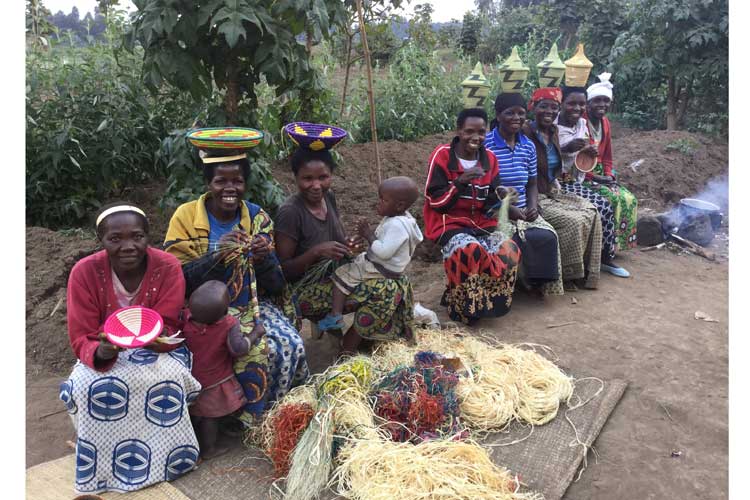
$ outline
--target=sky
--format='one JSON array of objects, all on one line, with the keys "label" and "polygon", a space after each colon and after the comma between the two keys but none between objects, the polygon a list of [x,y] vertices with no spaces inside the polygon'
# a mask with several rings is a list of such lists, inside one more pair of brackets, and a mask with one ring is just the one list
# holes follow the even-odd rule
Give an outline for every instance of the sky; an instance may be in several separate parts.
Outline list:
[{"label": "sky", "polygon": [[[411,13],[413,6],[422,3],[432,3],[434,8],[433,21],[438,22],[447,22],[454,18],[460,20],[462,19],[465,12],[474,8],[474,0],[433,0],[429,2],[417,0],[412,0],[410,5],[405,9],[405,13]],[[73,5],[78,8],[81,17],[85,16],[86,12],[90,12],[93,14],[94,8],[97,4],[96,0],[44,0],[44,5],[54,14],[61,10],[66,14],[71,12]],[[134,6],[130,0],[120,0],[120,5],[128,11],[134,10]]]}]

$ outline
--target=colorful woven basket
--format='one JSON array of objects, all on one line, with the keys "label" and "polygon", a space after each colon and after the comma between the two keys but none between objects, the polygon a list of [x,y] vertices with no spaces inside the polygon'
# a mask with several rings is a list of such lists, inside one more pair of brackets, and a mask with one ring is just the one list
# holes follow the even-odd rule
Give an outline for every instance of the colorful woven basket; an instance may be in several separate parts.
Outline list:
[{"label": "colorful woven basket", "polygon": [[341,128],[325,124],[316,124],[304,122],[293,122],[288,124],[284,127],[284,131],[295,145],[315,151],[331,149],[337,145],[347,136],[347,132]]},{"label": "colorful woven basket", "polygon": [[221,149],[228,150],[249,149],[258,145],[262,140],[264,135],[261,131],[250,128],[228,127],[218,127],[216,128],[205,128],[192,131],[187,137],[191,144],[200,149]]},{"label": "colorful woven basket", "polygon": [[130,306],[118,310],[108,317],[103,327],[106,337],[112,344],[126,348],[132,348],[141,347],[150,343],[158,337],[163,328],[163,320],[159,313],[151,309],[140,306]]}]

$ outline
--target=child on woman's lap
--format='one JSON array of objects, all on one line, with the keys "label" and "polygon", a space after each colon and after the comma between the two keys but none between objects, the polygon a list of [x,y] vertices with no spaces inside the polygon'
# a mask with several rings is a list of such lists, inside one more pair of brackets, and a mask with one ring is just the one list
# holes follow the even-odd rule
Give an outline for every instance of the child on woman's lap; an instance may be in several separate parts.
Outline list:
[{"label": "child on woman's lap", "polygon": [[236,378],[232,367],[234,358],[245,355],[251,347],[251,340],[242,335],[237,319],[227,313],[230,300],[226,285],[219,281],[208,281],[196,289],[189,298],[188,307],[183,314],[184,325],[183,332],[187,346],[193,354],[192,374],[201,383],[202,389],[197,399],[189,410],[195,426],[202,458],[209,459],[227,452],[229,448],[217,446],[219,419],[233,413],[242,407],[246,402],[242,387]]},{"label": "child on woman's lap", "polygon": [[[416,221],[408,211],[418,197],[418,188],[415,182],[407,177],[392,177],[382,182],[378,189],[379,197],[377,212],[383,218],[374,232],[367,222],[361,219],[357,226],[357,234],[369,242],[368,250],[360,254],[351,262],[337,268],[332,277],[334,285],[332,293],[332,310],[318,325],[319,330],[341,330],[344,325],[342,315],[346,299],[362,281],[375,278],[388,278],[395,279],[401,277],[423,236]],[[352,332],[344,337],[342,352],[352,353],[362,339]]]}]

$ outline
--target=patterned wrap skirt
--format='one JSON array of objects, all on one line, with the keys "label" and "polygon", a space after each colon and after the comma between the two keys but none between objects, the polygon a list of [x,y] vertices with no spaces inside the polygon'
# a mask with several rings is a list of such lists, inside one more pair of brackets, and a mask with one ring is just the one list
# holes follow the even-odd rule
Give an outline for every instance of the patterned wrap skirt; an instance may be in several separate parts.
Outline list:
[{"label": "patterned wrap skirt", "polygon": [[[354,313],[353,329],[361,338],[377,341],[395,340],[399,338],[410,340],[414,339],[413,294],[411,283],[406,275],[394,279],[386,278],[368,279],[359,284],[345,299],[344,314]],[[321,320],[332,309],[332,293],[334,285],[330,273],[316,281],[298,286],[295,290],[296,294],[295,301],[301,316],[314,322]]]},{"label": "patterned wrap skirt", "polygon": [[577,196],[589,201],[596,207],[600,217],[602,229],[601,260],[608,262],[615,258],[617,247],[617,228],[614,207],[607,198],[596,191],[590,188],[585,184],[574,182],[562,182],[561,187],[563,192]]},{"label": "patterned wrap skirt", "polygon": [[572,194],[560,193],[551,193],[547,195],[539,195],[539,205],[543,212],[545,219],[554,227],[559,239],[562,274],[565,281],[585,279],[585,288],[596,288],[599,280],[601,259],[602,231],[601,220],[595,206],[584,198]]},{"label": "patterned wrap skirt", "polygon": [[184,345],[168,353],[158,353],[143,348],[120,351],[113,367],[104,373],[95,370],[78,361],[68,379],[61,384],[59,396],[71,417],[77,432],[76,447],[75,490],[80,493],[97,493],[105,491],[129,492],[164,481],[171,481],[194,468],[199,456],[199,447],[189,416],[188,405],[195,401],[201,390],[199,382],[191,375],[192,355]]},{"label": "patterned wrap skirt", "polygon": [[[294,386],[304,383],[309,376],[309,371],[303,341],[297,330],[277,306],[265,299],[261,299],[259,304],[260,308],[260,318],[266,332],[265,336],[246,355],[236,359],[233,367],[235,374],[243,389],[247,401],[239,418],[248,426],[254,425],[254,421],[265,409],[267,404],[280,399]],[[254,325],[252,314],[244,313],[236,308],[230,308],[229,312],[239,320],[242,332],[247,334],[251,332]]]},{"label": "patterned wrap skirt", "polygon": [[477,236],[461,233],[453,236],[442,248],[443,263],[447,279],[447,287],[443,297],[443,304],[448,306],[451,320],[467,322],[484,317],[498,317],[507,313],[510,309],[521,256],[521,252],[517,244],[499,233]]}]

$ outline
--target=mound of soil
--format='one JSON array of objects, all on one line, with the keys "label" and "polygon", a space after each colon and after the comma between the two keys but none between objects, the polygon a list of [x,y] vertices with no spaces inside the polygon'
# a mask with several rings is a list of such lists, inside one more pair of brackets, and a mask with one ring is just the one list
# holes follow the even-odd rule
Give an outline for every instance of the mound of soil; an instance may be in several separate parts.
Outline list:
[{"label": "mound of soil", "polygon": [[69,272],[77,261],[95,252],[99,248],[95,236],[82,230],[55,232],[41,227],[28,227],[26,231],[26,341],[27,371],[31,373],[59,373],[69,370],[76,360],[69,345],[67,333],[65,295]]},{"label": "mound of soil", "polygon": [[[699,134],[682,131],[636,131],[619,127],[613,125],[613,152],[615,168],[622,183],[638,197],[641,206],[646,206],[659,210],[677,202],[682,198],[694,196],[699,193],[710,180],[728,174],[728,146],[727,141]],[[639,160],[643,161],[636,167],[628,167]]]}]

